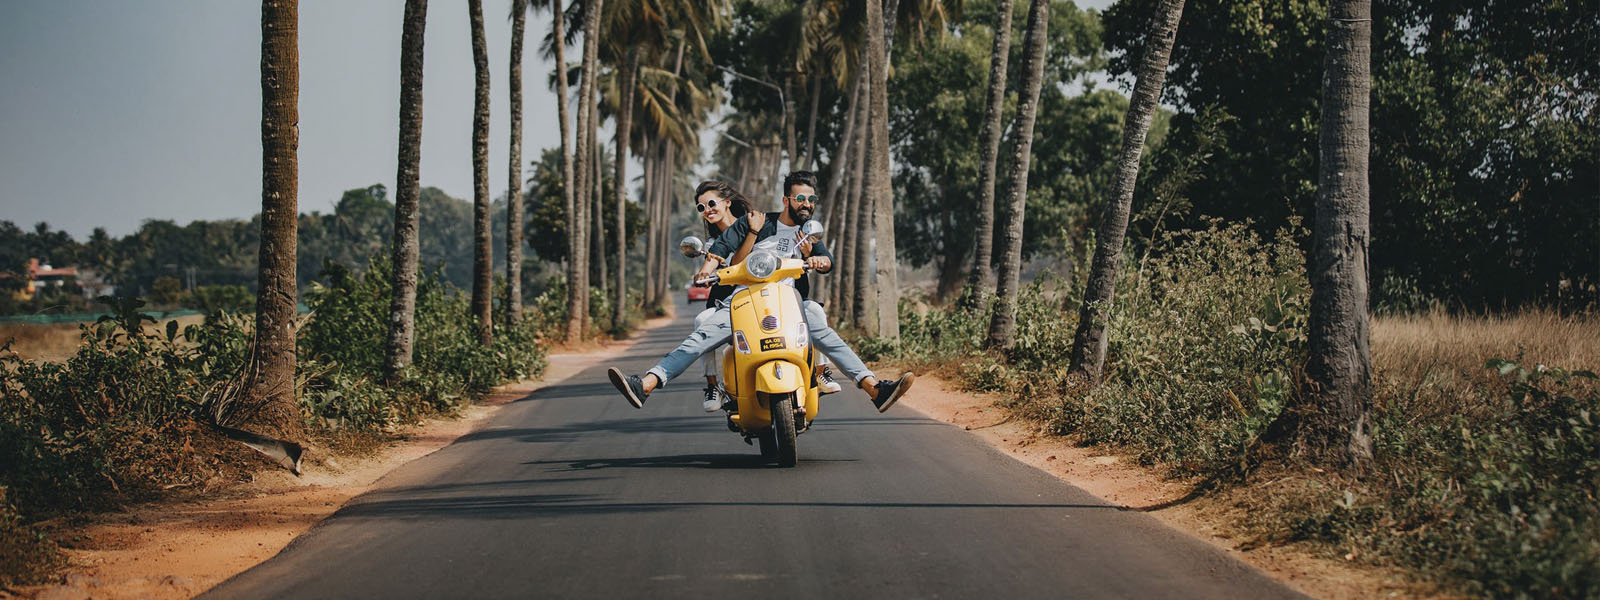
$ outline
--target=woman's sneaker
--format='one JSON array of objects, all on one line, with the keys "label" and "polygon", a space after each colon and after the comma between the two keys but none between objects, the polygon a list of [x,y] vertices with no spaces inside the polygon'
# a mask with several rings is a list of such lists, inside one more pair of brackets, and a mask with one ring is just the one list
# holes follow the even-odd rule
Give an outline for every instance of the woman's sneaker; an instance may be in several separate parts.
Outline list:
[{"label": "woman's sneaker", "polygon": [[835,393],[841,391],[841,386],[832,378],[830,365],[822,365],[819,377],[819,392],[824,395]]},{"label": "woman's sneaker", "polygon": [[704,390],[703,410],[708,413],[713,413],[721,410],[722,406],[721,394],[715,387],[707,386]]}]

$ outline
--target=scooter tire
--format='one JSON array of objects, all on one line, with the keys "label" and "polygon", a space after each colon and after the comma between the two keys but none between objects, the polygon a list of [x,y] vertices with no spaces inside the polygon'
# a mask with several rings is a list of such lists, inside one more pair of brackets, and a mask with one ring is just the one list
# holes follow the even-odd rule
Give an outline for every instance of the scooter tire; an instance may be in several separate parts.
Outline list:
[{"label": "scooter tire", "polygon": [[774,397],[771,405],[772,425],[777,448],[777,462],[780,467],[788,468],[796,466],[798,460],[796,418],[794,407],[795,394],[792,393]]}]

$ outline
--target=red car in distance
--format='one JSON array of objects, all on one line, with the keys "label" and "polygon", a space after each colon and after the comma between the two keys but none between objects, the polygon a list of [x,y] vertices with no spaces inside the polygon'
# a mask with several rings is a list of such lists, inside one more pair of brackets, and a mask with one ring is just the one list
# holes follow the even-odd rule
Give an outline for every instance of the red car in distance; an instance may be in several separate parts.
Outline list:
[{"label": "red car in distance", "polygon": [[704,302],[709,299],[710,287],[706,286],[696,286],[691,282],[686,285],[687,293],[687,302],[691,304],[698,302]]}]

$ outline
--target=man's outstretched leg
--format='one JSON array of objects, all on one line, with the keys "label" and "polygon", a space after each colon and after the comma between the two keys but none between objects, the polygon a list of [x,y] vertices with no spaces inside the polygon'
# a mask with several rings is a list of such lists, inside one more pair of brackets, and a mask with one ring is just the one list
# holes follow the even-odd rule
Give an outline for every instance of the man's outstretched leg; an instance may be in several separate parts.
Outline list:
[{"label": "man's outstretched leg", "polygon": [[884,412],[906,393],[914,382],[915,373],[904,372],[898,380],[879,381],[840,336],[827,324],[826,315],[819,303],[807,300],[803,306],[806,321],[812,344],[830,359],[868,395],[879,412]]},{"label": "man's outstretched leg", "polygon": [[711,315],[702,321],[697,319],[698,326],[682,343],[642,376],[624,374],[617,368],[608,368],[608,376],[614,385],[635,408],[640,408],[651,392],[684,372],[703,354],[730,339],[732,334],[728,308],[719,308]]}]

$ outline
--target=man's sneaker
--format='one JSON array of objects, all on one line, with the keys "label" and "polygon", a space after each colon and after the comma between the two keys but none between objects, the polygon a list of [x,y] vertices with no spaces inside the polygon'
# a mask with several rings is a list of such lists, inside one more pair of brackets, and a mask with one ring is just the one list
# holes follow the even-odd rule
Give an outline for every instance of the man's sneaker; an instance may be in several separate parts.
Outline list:
[{"label": "man's sneaker", "polygon": [[841,386],[831,377],[831,368],[827,365],[822,365],[819,377],[819,392],[824,395],[835,393],[841,391]]},{"label": "man's sneaker", "polygon": [[648,395],[643,388],[641,377],[634,375],[625,375],[616,368],[608,368],[608,375],[613,384],[635,408],[641,408]]},{"label": "man's sneaker", "polygon": [[880,381],[876,383],[877,395],[872,401],[880,413],[887,411],[898,399],[904,395],[914,382],[915,374],[907,371],[900,379],[891,381]]},{"label": "man's sneaker", "polygon": [[714,386],[707,386],[704,390],[703,410],[708,413],[713,413],[721,410],[723,404],[720,397],[720,393]]}]

